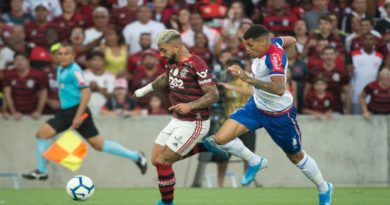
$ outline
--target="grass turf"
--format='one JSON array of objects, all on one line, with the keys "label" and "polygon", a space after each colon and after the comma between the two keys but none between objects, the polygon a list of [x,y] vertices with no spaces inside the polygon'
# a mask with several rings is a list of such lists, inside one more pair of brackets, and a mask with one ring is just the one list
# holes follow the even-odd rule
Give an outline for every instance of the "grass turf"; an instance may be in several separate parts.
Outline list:
[{"label": "grass turf", "polygon": [[[315,189],[303,188],[256,188],[224,189],[182,189],[175,190],[176,196],[175,201],[176,205],[272,205],[313,205],[317,204],[317,194]],[[73,204],[92,205],[153,205],[159,197],[158,189],[98,189],[95,191],[95,195],[88,201],[84,202],[76,202],[71,200],[66,193],[64,189],[24,189],[20,190],[0,189],[0,205],[69,205]],[[390,205],[390,188],[337,188],[335,191],[332,204],[337,205]]]}]

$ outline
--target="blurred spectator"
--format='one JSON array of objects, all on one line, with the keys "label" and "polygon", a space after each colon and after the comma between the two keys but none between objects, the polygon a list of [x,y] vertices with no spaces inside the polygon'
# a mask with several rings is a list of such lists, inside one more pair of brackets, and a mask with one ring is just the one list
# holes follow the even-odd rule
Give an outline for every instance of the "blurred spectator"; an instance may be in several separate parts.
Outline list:
[{"label": "blurred spectator", "polygon": [[86,66],[86,54],[98,46],[103,38],[103,36],[102,36],[86,45],[83,44],[85,36],[84,33],[83,28],[79,27],[76,27],[72,29],[70,37],[70,43],[72,46],[75,54],[76,62],[83,68],[87,67]]},{"label": "blurred spectator", "polygon": [[205,61],[207,65],[212,65],[213,61],[213,54],[208,47],[208,41],[207,36],[203,33],[196,33],[194,37],[195,44],[190,50],[200,57]]},{"label": "blurred spectator", "polygon": [[[384,7],[386,12],[386,17],[385,17],[377,22],[376,27],[375,25],[375,30],[379,32],[383,37],[383,38],[386,42],[390,42],[390,0],[387,0],[385,3]],[[389,45],[388,48],[390,48]]]},{"label": "blurred spectator", "polygon": [[292,79],[292,74],[290,69],[288,69],[287,72],[287,89],[291,94],[293,97],[293,103],[294,107],[298,108],[298,101],[297,97],[298,93],[297,83],[296,81]]},{"label": "blurred spectator", "polygon": [[338,22],[339,22],[337,14],[333,12],[332,12],[327,15],[330,20],[331,24],[331,30],[333,34],[339,38],[340,38],[342,43],[345,44],[346,36],[345,32],[344,32],[339,29],[339,25]]},{"label": "blurred spectator", "polygon": [[383,61],[383,56],[380,52],[376,51],[374,45],[375,39],[373,35],[369,33],[364,36],[363,48],[356,50],[352,52],[352,57],[351,61],[352,65],[351,87],[352,91],[352,114],[361,114],[362,112],[360,104],[360,96],[361,92],[366,85],[376,79],[378,74],[379,69]]},{"label": "blurred spectator", "polygon": [[225,49],[226,50],[222,50],[220,54],[218,56],[216,65],[215,63],[212,70],[213,72],[213,78],[215,79],[219,79],[219,80],[224,82],[228,81],[228,73],[227,69],[223,69],[227,66],[226,63],[229,59],[233,57],[229,50]]},{"label": "blurred spectator", "polygon": [[0,50],[0,65],[3,69],[13,63],[14,56],[15,52],[24,53],[25,55],[29,55],[35,45],[28,43],[25,39],[26,35],[25,34],[24,27],[19,25],[16,25],[11,28],[11,31],[9,37],[5,38],[4,39],[4,43],[8,46]]},{"label": "blurred spectator", "polygon": [[15,120],[20,120],[23,114],[27,115],[31,115],[32,119],[38,119],[41,115],[43,111],[46,101],[47,97],[47,81],[42,71],[30,68],[29,62],[27,56],[20,53],[16,53],[14,63],[16,69],[9,70],[5,72],[4,81],[4,94],[9,111]]},{"label": "blurred spectator", "polygon": [[220,35],[217,31],[203,24],[204,23],[202,17],[199,13],[192,13],[190,17],[190,22],[191,28],[188,30],[182,33],[182,38],[184,43],[189,47],[193,47],[195,43],[194,40],[195,33],[197,33],[201,32],[205,34],[207,36],[210,50],[214,52],[216,42],[217,42]]},{"label": "blurred spectator", "polygon": [[138,9],[137,14],[137,18],[138,20],[134,22],[129,24],[124,28],[123,33],[125,40],[127,44],[130,48],[129,53],[133,54],[141,50],[141,47],[139,43],[138,44],[141,33],[150,33],[152,38],[152,48],[156,49],[157,48],[157,44],[156,39],[158,34],[165,29],[165,27],[162,23],[152,20],[151,19],[152,15],[150,10],[147,6],[143,6]]},{"label": "blurred spectator", "polygon": [[227,12],[227,8],[224,4],[223,0],[201,0],[197,2],[197,11],[199,11],[202,18],[207,26],[220,30],[221,28],[222,23],[221,22],[223,18],[225,18]]},{"label": "blurred spectator", "polygon": [[318,26],[319,18],[324,15],[327,14],[327,0],[312,0],[312,9],[309,11],[304,13],[303,20],[305,21],[309,31],[311,32],[318,28]]},{"label": "blurred spectator", "polygon": [[331,118],[334,107],[334,100],[333,96],[331,92],[327,91],[327,83],[325,79],[321,77],[317,77],[313,82],[313,88],[314,88],[311,92],[306,95],[304,103],[304,106],[302,110],[304,114],[308,114],[313,115],[319,120],[323,118]]},{"label": "blurred spectator", "polygon": [[57,17],[56,17],[51,21],[49,26],[54,28],[58,31],[59,39],[62,43],[62,41],[66,41],[70,35],[72,30],[76,27],[84,27],[86,23],[83,15],[76,13],[76,0],[63,0],[62,2],[63,14]]},{"label": "blurred spectator", "polygon": [[78,11],[79,13],[83,14],[84,18],[86,22],[86,28],[90,27],[94,25],[93,14],[96,9],[100,7],[106,8],[108,11],[108,7],[104,7],[102,0],[79,0]]},{"label": "blurred spectator", "polygon": [[286,0],[274,0],[272,3],[272,7],[269,11],[265,13],[263,20],[263,24],[271,31],[276,35],[292,35],[293,33],[295,23],[298,21],[298,17],[291,11],[289,6]]},{"label": "blurred spectator", "polygon": [[253,23],[252,20],[248,19],[244,19],[240,22],[242,23],[240,24],[236,34],[236,37],[241,38],[242,38],[244,34],[249,28]]},{"label": "blurred spectator", "polygon": [[363,115],[366,119],[370,119],[371,114],[390,114],[390,69],[385,67],[379,72],[378,80],[372,82],[365,87],[362,92],[360,96],[361,109],[363,110]]},{"label": "blurred spectator", "polygon": [[[163,70],[160,68],[159,59],[158,59],[153,51],[147,51],[142,54],[142,63],[141,63],[144,67],[143,72],[140,72],[136,73],[132,81],[131,82],[130,93],[132,93],[137,89],[142,87],[150,83],[151,82],[161,74]],[[138,105],[146,110],[149,106],[150,98],[152,94],[150,94],[138,99]]]},{"label": "blurred spectator", "polygon": [[165,100],[164,96],[160,93],[156,93],[152,96],[151,96],[149,105],[148,114],[151,115],[164,115],[168,114],[168,112],[165,105],[164,104]]},{"label": "blurred spectator", "polygon": [[105,69],[109,72],[115,76],[120,76],[125,74],[125,70],[127,66],[128,47],[125,43],[123,35],[121,30],[117,28],[109,27],[108,29],[107,27],[105,34],[105,38],[106,42],[102,45],[102,49],[104,53],[105,59]]},{"label": "blurred spectator", "polygon": [[88,54],[87,61],[88,59],[88,65],[89,69],[85,73],[85,78],[92,92],[91,96],[91,100],[89,102],[89,106],[93,114],[99,114],[100,110],[106,103],[108,98],[113,92],[114,88],[115,76],[105,70],[104,52],[99,51],[93,51]]},{"label": "blurred spectator", "polygon": [[8,24],[13,25],[22,25],[22,26],[26,23],[34,19],[32,15],[23,11],[23,0],[11,0],[10,7],[11,5],[11,11],[6,13],[1,16],[2,20]]},{"label": "blurred spectator", "polygon": [[23,0],[23,10],[26,12],[32,13],[34,17],[35,15],[36,17],[35,8],[35,4],[41,4],[43,1],[44,3],[49,5],[49,12],[48,19],[50,20],[58,16],[62,15],[62,8],[60,2],[60,0]]},{"label": "blurred spectator", "polygon": [[305,77],[307,72],[307,65],[305,62],[298,58],[298,56],[297,47],[293,46],[291,46],[286,49],[287,50],[288,62],[288,67],[291,74],[291,79],[296,82],[296,88],[295,90],[297,94],[296,98],[297,106],[296,106],[299,113],[301,113],[301,112],[303,105],[304,84]]},{"label": "blurred spectator", "polygon": [[45,44],[45,34],[49,24],[48,17],[50,6],[48,2],[42,1],[39,3],[35,4],[34,8],[36,17],[35,20],[27,22],[24,27],[26,32],[26,37],[27,41],[33,43],[37,46],[44,46]]},{"label": "blurred spectator", "polygon": [[331,92],[334,98],[335,102],[334,111],[339,113],[350,114],[351,110],[350,88],[349,81],[349,77],[347,72],[344,67],[338,67],[336,63],[336,51],[334,47],[326,47],[322,52],[321,57],[323,61],[321,65],[314,67],[309,67],[308,72],[306,78],[304,96],[312,89],[313,80],[318,77],[324,77],[328,83],[327,90]]},{"label": "blurred spectator", "polygon": [[361,19],[366,17],[367,8],[367,4],[366,0],[353,0],[352,6],[352,10],[350,13],[346,13],[343,18],[342,21],[341,26],[341,30],[342,30],[346,33],[352,33],[352,28],[351,26],[352,22],[352,18],[355,16],[360,17]]},{"label": "blurred spectator", "polygon": [[127,5],[112,10],[111,15],[111,23],[115,25],[119,28],[123,28],[127,25],[137,20],[138,0],[127,0]]},{"label": "blurred spectator", "polygon": [[181,32],[182,33],[190,29],[190,11],[187,9],[183,8],[179,10],[178,15],[178,26],[177,30]]},{"label": "blurred spectator", "polygon": [[239,28],[243,20],[246,16],[245,13],[245,9],[243,3],[239,1],[233,1],[230,5],[230,6],[227,13],[227,18],[225,18],[222,22],[222,32],[221,32],[224,37],[231,36],[236,36]]},{"label": "blurred spectator", "polygon": [[155,21],[163,23],[164,25],[168,25],[169,17],[175,13],[172,9],[168,8],[167,9],[168,0],[153,0],[153,18]]},{"label": "blurred spectator", "polygon": [[91,27],[85,30],[85,38],[83,44],[86,45],[99,38],[100,37],[102,37],[105,30],[108,26],[109,20],[109,10],[104,7],[98,7],[93,11],[92,15],[93,21],[93,27]]},{"label": "blurred spectator", "polygon": [[101,114],[104,115],[114,115],[122,117],[128,117],[132,115],[136,115],[140,113],[141,112],[135,108],[137,108],[137,104],[135,100],[128,96],[128,84],[126,79],[122,78],[119,78],[115,80],[114,93],[107,101],[107,102],[103,108],[102,107]]},{"label": "blurred spectator", "polygon": [[301,56],[303,53],[304,48],[306,44],[308,41],[308,32],[306,24],[303,20],[298,20],[295,25],[294,27],[294,31],[295,37],[297,40],[296,45],[298,53]]}]

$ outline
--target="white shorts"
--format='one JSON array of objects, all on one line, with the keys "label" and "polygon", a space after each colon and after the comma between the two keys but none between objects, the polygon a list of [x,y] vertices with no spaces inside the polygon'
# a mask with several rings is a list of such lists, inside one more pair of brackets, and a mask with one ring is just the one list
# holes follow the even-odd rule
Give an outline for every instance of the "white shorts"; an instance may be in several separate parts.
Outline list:
[{"label": "white shorts", "polygon": [[173,118],[164,129],[160,133],[154,143],[164,146],[165,145],[175,152],[182,156],[186,155],[196,144],[198,142],[208,133],[210,126],[210,120],[200,121],[202,120],[196,121],[184,121],[174,118]]}]

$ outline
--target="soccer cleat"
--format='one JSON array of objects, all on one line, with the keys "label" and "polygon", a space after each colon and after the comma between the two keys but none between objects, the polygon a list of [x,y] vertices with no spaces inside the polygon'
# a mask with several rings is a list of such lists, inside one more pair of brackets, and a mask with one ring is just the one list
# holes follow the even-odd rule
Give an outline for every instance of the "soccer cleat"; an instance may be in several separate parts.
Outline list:
[{"label": "soccer cleat", "polygon": [[47,180],[48,178],[48,173],[42,173],[38,170],[34,170],[26,174],[22,174],[22,177],[29,180]]},{"label": "soccer cleat", "polygon": [[208,152],[212,153],[213,154],[218,155],[224,158],[224,159],[228,159],[229,157],[229,153],[224,150],[218,146],[215,142],[212,137],[209,137],[202,141],[203,146],[204,145]]},{"label": "soccer cleat", "polygon": [[260,163],[254,166],[248,166],[248,167],[241,180],[241,184],[242,186],[246,186],[250,184],[255,179],[257,172],[268,167],[268,162],[266,158],[261,157]]},{"label": "soccer cleat", "polygon": [[328,187],[328,191],[327,192],[322,194],[320,192],[319,195],[319,205],[331,205],[331,200],[334,188],[333,184],[329,182],[326,182]]},{"label": "soccer cleat", "polygon": [[139,152],[139,154],[140,158],[135,162],[137,166],[140,170],[143,175],[147,172],[147,159],[146,159],[144,154],[143,152]]},{"label": "soccer cleat", "polygon": [[173,202],[169,203],[164,203],[163,201],[159,201],[154,205],[174,205],[174,203]]}]

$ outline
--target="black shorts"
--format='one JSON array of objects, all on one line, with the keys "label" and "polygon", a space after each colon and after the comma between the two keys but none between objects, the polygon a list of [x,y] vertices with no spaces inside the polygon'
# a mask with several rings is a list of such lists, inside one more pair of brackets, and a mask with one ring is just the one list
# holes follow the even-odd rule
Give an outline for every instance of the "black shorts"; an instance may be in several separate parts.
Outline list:
[{"label": "black shorts", "polygon": [[[49,119],[47,122],[51,127],[55,129],[57,133],[63,132],[71,127],[74,118],[77,112],[78,108],[78,106],[77,106],[70,108],[61,110],[56,114],[55,114],[54,118]],[[86,139],[97,136],[99,134],[97,129],[93,121],[92,115],[88,107],[85,112],[89,115],[88,116],[83,122],[80,126],[80,127],[76,129],[82,137]]]}]

